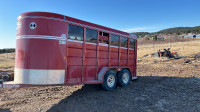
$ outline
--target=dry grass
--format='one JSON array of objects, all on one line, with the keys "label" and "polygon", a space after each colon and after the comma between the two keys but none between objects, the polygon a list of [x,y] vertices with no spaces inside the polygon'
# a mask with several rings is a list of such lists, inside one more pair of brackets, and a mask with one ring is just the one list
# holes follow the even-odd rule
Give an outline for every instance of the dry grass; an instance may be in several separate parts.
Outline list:
[{"label": "dry grass", "polygon": [[150,55],[160,49],[163,50],[165,47],[165,49],[170,48],[171,48],[171,52],[178,52],[178,55],[181,56],[192,56],[194,54],[200,53],[200,49],[199,51],[200,45],[200,40],[198,39],[196,39],[192,41],[190,40],[191,41],[179,42],[172,43],[170,44],[171,43],[155,44],[146,44],[148,45],[143,44],[139,44],[138,47],[138,58],[142,57],[147,54]]},{"label": "dry grass", "polygon": [[14,62],[15,64],[14,60],[15,62],[14,56],[15,58],[15,53],[3,53],[5,54],[0,54],[0,71],[14,71]]},{"label": "dry grass", "polygon": [[151,57],[151,54],[155,52],[160,49],[166,49],[170,47],[170,43],[156,44],[154,46],[151,44],[150,44],[144,45],[146,44],[140,44],[138,47],[138,60],[137,67],[138,65],[138,70],[137,72],[139,76],[159,76],[178,77],[200,77],[199,66],[200,68],[200,58],[196,59],[195,60],[194,55],[196,55],[200,56],[200,40],[194,40],[192,41],[171,43],[171,52],[178,52],[178,55],[185,58],[183,58],[176,60],[165,58],[164,57],[160,58]]}]

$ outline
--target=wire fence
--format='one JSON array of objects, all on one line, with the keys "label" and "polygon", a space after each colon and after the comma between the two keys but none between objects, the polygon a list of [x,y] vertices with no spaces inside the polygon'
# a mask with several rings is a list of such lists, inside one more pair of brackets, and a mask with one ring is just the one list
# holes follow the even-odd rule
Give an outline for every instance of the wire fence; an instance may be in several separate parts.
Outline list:
[{"label": "wire fence", "polygon": [[143,42],[138,42],[138,49],[137,49],[139,53],[143,53],[144,56],[145,54],[146,53],[153,53],[158,51],[159,50],[168,49],[169,47],[171,51],[174,52],[179,52],[179,54],[189,54],[186,52],[193,52],[195,53],[200,52],[200,39],[184,39],[186,40],[181,39],[183,40],[169,41],[171,40],[164,41],[166,40],[158,41],[159,42],[154,41],[148,42],[150,41],[146,41],[146,44],[143,40]]}]

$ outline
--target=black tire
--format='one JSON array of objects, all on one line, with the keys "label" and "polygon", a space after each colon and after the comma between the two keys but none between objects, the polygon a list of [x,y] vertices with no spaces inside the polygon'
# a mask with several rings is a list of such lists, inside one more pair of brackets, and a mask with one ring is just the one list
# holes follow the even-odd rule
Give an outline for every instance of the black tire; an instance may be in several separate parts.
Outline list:
[{"label": "black tire", "polygon": [[[130,72],[126,69],[124,69],[118,73],[118,85],[122,87],[127,86],[129,85],[131,80],[131,76]],[[125,78],[126,78],[126,79],[125,80]]]},{"label": "black tire", "polygon": [[[108,71],[104,76],[104,80],[102,84],[102,87],[106,90],[111,91],[109,90],[114,90],[116,86],[117,82],[117,78],[116,74],[112,71]],[[110,79],[111,82],[109,82]]]}]

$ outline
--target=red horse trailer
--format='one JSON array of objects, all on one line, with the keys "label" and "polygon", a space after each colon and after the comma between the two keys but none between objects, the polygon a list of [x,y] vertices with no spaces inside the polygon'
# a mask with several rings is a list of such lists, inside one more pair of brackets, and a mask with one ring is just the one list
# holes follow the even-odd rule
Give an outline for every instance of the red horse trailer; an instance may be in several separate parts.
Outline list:
[{"label": "red horse trailer", "polygon": [[22,14],[18,17],[17,24],[16,54],[15,59],[15,64],[14,81],[10,82],[5,82],[2,84],[0,84],[0,88],[14,88],[31,86],[46,85],[65,85],[88,84],[102,84],[103,88],[107,90],[113,90],[116,86],[117,82],[119,86],[125,86],[129,85],[130,81],[137,78],[136,73],[137,44],[137,39],[136,35],[120,31],[84,21],[70,17],[58,14],[46,12],[28,12]]}]

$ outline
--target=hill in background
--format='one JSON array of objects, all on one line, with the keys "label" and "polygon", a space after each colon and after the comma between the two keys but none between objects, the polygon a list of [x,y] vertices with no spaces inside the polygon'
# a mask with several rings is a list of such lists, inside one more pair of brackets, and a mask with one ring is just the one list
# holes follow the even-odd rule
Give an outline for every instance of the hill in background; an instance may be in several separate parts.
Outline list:
[{"label": "hill in background", "polygon": [[175,36],[180,35],[178,36],[182,35],[180,36],[191,35],[200,34],[200,26],[195,26],[197,27],[178,27],[166,29],[156,32],[151,33],[147,32],[132,32],[138,36],[138,38],[144,38],[146,36],[151,36],[156,35],[163,36],[161,35],[165,36],[168,35]]}]

